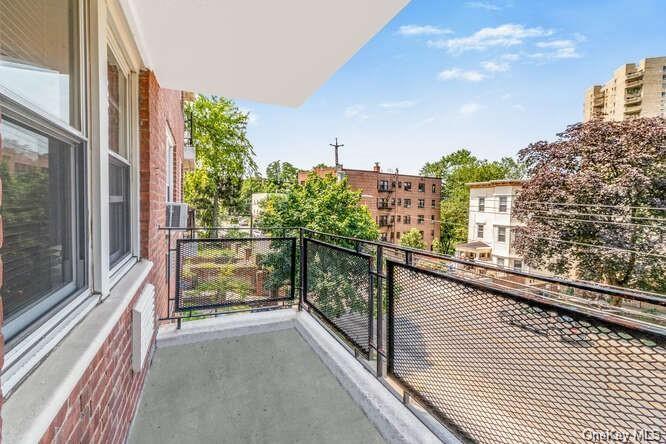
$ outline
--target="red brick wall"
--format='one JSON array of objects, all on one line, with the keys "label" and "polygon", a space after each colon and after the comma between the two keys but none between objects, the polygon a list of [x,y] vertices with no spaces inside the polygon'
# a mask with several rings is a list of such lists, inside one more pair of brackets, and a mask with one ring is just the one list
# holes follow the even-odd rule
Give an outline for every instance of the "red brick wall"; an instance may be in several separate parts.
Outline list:
[{"label": "red brick wall", "polygon": [[184,144],[184,121],[182,109],[182,95],[180,91],[161,89],[155,75],[150,71],[144,71],[140,74],[139,87],[141,100],[139,106],[140,132],[140,186],[141,204],[140,213],[141,255],[148,258],[155,263],[149,279],[155,285],[157,298],[157,312],[159,317],[165,317],[168,312],[168,300],[166,274],[166,255],[167,251],[166,232],[157,229],[165,225],[167,127],[171,130],[176,146],[174,158],[174,194],[177,200],[182,200],[181,180]]},{"label": "red brick wall", "polygon": [[[120,443],[125,442],[144,381],[148,366],[139,374],[134,373],[131,367],[131,334],[132,310],[137,294],[76,386],[40,442],[81,442]],[[180,92],[161,89],[153,73],[145,70],[140,76],[139,106],[140,112],[140,166],[141,256],[152,261],[154,266],[146,281],[155,285],[158,316],[165,316],[167,303],[165,259],[166,247],[164,233],[157,230],[158,226],[164,226],[166,193],[166,127],[170,127],[176,143],[176,155],[174,159],[175,193],[180,193],[180,186],[183,145],[183,118]]]},{"label": "red brick wall", "polygon": [[[131,367],[131,329],[133,300],[112,331],[106,342],[98,352],[92,362],[40,441],[40,443],[121,443],[125,441],[149,365],[145,365],[141,373],[134,373]],[[150,362],[150,354],[145,362]],[[134,298],[139,296],[141,289]]]}]

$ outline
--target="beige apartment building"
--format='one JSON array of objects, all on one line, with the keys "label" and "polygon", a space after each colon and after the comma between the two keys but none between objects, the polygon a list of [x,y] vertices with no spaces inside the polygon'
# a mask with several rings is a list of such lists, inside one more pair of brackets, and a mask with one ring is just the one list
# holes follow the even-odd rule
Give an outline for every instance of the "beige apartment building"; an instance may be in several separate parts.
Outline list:
[{"label": "beige apartment building", "polygon": [[432,249],[432,241],[440,237],[440,205],[441,179],[436,177],[402,174],[397,171],[382,171],[379,163],[375,163],[373,170],[361,170],[344,168],[340,164],[337,168],[331,167],[317,168],[307,171],[300,171],[298,175],[298,183],[303,183],[311,172],[323,177],[329,173],[340,178],[347,178],[349,184],[352,189],[361,192],[361,203],[366,206],[379,226],[381,240],[396,243],[400,242],[401,235],[413,228],[418,229],[428,249]]},{"label": "beige apartment building", "polygon": [[584,103],[584,122],[596,119],[601,119],[609,121],[618,121],[640,117],[666,117],[666,57],[644,58],[637,64],[632,63],[623,65],[616,69],[611,79],[604,85],[595,85],[589,88],[586,92]]}]

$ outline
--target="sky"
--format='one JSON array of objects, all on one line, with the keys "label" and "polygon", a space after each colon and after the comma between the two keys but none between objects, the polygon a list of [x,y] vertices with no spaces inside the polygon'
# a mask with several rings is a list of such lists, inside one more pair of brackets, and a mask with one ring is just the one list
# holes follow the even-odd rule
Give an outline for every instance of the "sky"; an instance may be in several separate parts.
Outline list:
[{"label": "sky", "polygon": [[537,140],[553,140],[567,125],[581,121],[584,92],[591,85],[605,83],[618,66],[648,57],[666,56],[666,34],[664,30],[666,0],[605,1],[499,0],[461,1],[412,0],[403,10],[363,47],[298,109],[239,101],[240,108],[251,113],[248,134],[254,146],[260,171],[273,160],[287,161],[304,170],[319,163],[334,164],[331,144],[336,136],[345,145],[340,152],[341,163],[347,168],[370,169],[375,162],[380,162],[383,169],[398,169],[405,173],[416,173],[426,163],[461,148],[467,148],[477,157],[492,160],[515,155],[520,149]]}]

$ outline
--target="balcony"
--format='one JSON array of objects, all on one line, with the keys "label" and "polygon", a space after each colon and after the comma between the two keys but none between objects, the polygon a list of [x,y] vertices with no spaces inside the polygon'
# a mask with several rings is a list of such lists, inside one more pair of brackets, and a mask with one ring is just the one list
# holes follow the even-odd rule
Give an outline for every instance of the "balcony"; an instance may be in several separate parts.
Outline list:
[{"label": "balcony", "polygon": [[664,364],[666,357],[666,297],[501,268],[492,264],[302,229],[264,229],[261,237],[197,239],[197,229],[171,236],[183,237],[171,251],[175,258],[175,283],[170,286],[171,313],[158,333],[157,347],[129,442],[213,441],[244,442],[544,442],[583,441],[588,430],[640,431],[648,436],[661,436],[666,418]]},{"label": "balcony", "polygon": [[626,106],[633,105],[637,105],[641,103],[642,99],[642,95],[640,93],[638,94],[629,94],[625,95],[625,104]]}]

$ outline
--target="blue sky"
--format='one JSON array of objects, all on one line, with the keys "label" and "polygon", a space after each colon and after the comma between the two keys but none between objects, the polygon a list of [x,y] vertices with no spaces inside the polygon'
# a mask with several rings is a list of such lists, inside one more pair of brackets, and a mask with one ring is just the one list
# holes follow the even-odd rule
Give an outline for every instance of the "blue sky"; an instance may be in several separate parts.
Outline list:
[{"label": "blue sky", "polygon": [[380,161],[383,169],[397,168],[406,173],[416,173],[425,162],[465,146],[480,158],[494,159],[516,154],[519,149],[536,140],[551,139],[567,125],[581,120],[584,91],[592,84],[605,82],[619,65],[646,57],[666,55],[666,36],[664,32],[665,0],[602,1],[555,1],[485,0],[475,1],[413,0],[410,4],[337,72],[303,105],[296,109],[239,101],[239,107],[252,113],[249,131],[261,170],[272,160],[288,161],[301,168],[308,168],[320,162],[333,164],[333,153],[328,145],[337,136],[345,145],[340,154],[344,167],[369,169],[375,161]]}]

